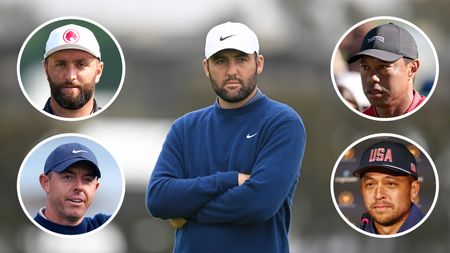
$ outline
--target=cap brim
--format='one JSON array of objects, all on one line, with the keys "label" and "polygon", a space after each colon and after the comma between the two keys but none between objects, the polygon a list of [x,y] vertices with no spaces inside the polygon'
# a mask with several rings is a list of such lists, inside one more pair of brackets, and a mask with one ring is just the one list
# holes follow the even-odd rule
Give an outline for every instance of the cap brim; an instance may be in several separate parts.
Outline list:
[{"label": "cap brim", "polygon": [[362,57],[360,56],[369,56],[388,62],[393,62],[403,57],[404,56],[385,51],[377,49],[368,49],[363,51],[362,51],[352,56],[348,61],[348,63],[352,63],[356,61]]},{"label": "cap brim", "polygon": [[410,175],[416,178],[417,178],[417,175],[413,174],[408,171],[398,167],[394,167],[390,165],[378,165],[376,166],[368,166],[359,168],[353,171],[353,176],[361,178],[365,173],[370,172],[378,172],[391,175],[398,176],[406,176]]},{"label": "cap brim", "polygon": [[69,167],[77,162],[81,161],[85,161],[90,163],[95,171],[96,176],[100,179],[101,175],[99,168],[92,162],[84,158],[76,157],[77,158],[70,159],[63,162],[59,164],[47,172],[54,171],[60,173],[64,171]]},{"label": "cap brim", "polygon": [[44,58],[45,59],[49,57],[52,54],[58,51],[70,49],[81,50],[86,52],[90,54],[95,57],[100,59],[100,56],[98,56],[93,52],[85,47],[81,46],[77,44],[65,44],[53,48],[47,52],[45,53]]},{"label": "cap brim", "polygon": [[228,50],[230,49],[235,50],[248,54],[252,54],[256,52],[256,51],[251,49],[245,48],[239,48],[235,46],[229,45],[231,46],[225,46],[218,48],[217,48],[214,50],[213,50],[206,55],[205,54],[206,59],[208,59],[215,54],[219,52],[224,50]]}]

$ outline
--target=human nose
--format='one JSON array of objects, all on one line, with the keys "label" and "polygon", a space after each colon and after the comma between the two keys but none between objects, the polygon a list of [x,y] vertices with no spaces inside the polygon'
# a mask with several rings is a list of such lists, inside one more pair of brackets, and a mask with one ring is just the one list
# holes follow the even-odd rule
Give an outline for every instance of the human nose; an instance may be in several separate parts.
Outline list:
[{"label": "human nose", "polygon": [[227,65],[227,69],[226,74],[229,76],[236,76],[238,72],[237,67],[237,65],[232,61],[230,61]]},{"label": "human nose", "polygon": [[378,83],[380,82],[380,78],[378,74],[375,70],[372,70],[368,71],[367,75],[366,79],[367,77],[367,82],[371,84]]},{"label": "human nose", "polygon": [[385,198],[386,194],[384,187],[382,185],[378,185],[375,190],[375,198],[378,200]]},{"label": "human nose", "polygon": [[74,184],[73,188],[75,192],[83,192],[84,190],[85,185],[82,180],[81,178],[77,178],[73,181],[74,183]]},{"label": "human nose", "polygon": [[65,80],[68,81],[72,82],[72,81],[76,80],[78,74],[78,70],[73,66],[68,66],[66,70]]}]

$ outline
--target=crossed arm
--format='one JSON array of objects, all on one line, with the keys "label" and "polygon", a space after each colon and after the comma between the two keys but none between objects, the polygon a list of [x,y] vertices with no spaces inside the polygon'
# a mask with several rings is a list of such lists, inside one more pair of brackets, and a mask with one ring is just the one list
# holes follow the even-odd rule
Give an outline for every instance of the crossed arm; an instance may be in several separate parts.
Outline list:
[{"label": "crossed arm", "polygon": [[[251,175],[240,173],[236,171],[222,172],[207,176],[190,179],[184,179],[181,170],[176,168],[183,168],[181,151],[179,140],[174,132],[169,134],[148,187],[146,201],[147,207],[153,216],[169,220],[174,225],[183,225],[185,220],[191,220],[203,223],[231,223],[235,224],[264,222],[274,216],[295,186],[299,173],[299,169],[305,146],[305,135],[303,124],[293,121],[286,121],[278,125],[271,133],[259,154],[251,171]],[[182,217],[184,219],[173,219]]]},{"label": "crossed arm", "polygon": [[[168,220],[172,227],[177,228],[177,229],[183,227],[188,221],[184,218],[170,218]],[[250,178],[250,174],[238,173],[238,184],[239,186],[243,184],[244,184],[244,182]]]}]

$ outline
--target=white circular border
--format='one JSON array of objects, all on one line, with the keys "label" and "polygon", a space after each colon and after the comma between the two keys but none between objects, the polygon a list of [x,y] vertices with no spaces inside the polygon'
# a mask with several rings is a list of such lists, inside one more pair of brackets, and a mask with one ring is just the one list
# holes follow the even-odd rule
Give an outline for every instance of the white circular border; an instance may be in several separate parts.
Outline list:
[{"label": "white circular border", "polygon": [[[16,69],[16,73],[19,84],[23,94],[31,105],[40,112],[45,115],[54,119],[65,121],[79,121],[91,118],[99,114],[108,108],[115,100],[119,94],[122,88],[124,81],[126,69],[125,61],[122,49],[113,34],[103,26],[95,21],[90,19],[77,16],[64,16],[62,17],[54,18],[42,24],[32,31],[32,32],[26,39],[22,45],[18,57]],[[121,77],[118,88],[113,96],[106,105],[102,107],[99,111],[85,116],[73,118],[63,117],[57,116],[46,112],[40,107],[35,104],[29,96],[24,87],[20,73],[20,69],[23,51],[32,37],[44,27],[50,24],[59,21],[68,20],[70,19],[84,21],[96,26],[104,31],[112,40],[116,46],[119,52],[122,65],[122,70]]]},{"label": "white circular border", "polygon": [[121,208],[124,198],[126,189],[124,173],[119,163],[114,159],[120,172],[122,184],[122,191],[119,201],[119,203],[114,212],[111,216],[107,221],[97,228],[91,231],[81,234],[70,235],[57,233],[49,230],[37,223],[28,211],[25,206],[22,199],[20,186],[21,184],[22,172],[26,163],[36,150],[50,141],[60,138],[69,137],[75,137],[89,140],[97,144],[107,152],[112,157],[112,153],[96,140],[86,135],[74,133],[66,133],[52,136],[43,140],[30,150],[21,165],[18,173],[17,182],[16,188],[18,197],[22,210],[26,215],[31,222],[43,231],[47,233],[52,235],[57,236],[64,238],[78,238],[90,235],[97,232],[101,230],[109,224],[115,217]]},{"label": "white circular border", "polygon": [[[331,197],[336,210],[344,221],[351,227],[355,230],[368,236],[379,238],[392,238],[401,236],[406,234],[414,230],[427,220],[434,208],[438,198],[439,192],[439,179],[435,165],[433,161],[425,150],[419,145],[415,142],[406,137],[399,135],[391,133],[380,133],[376,134],[372,134],[355,141],[344,150],[337,160],[333,169],[330,181],[330,185]],[[427,212],[423,218],[419,222],[409,229],[402,232],[391,235],[381,235],[367,232],[361,229],[348,220],[346,216],[342,212],[335,198],[334,185],[335,174],[336,170],[344,155],[352,148],[366,140],[378,137],[392,137],[396,138],[401,139],[412,144],[422,152],[426,157],[431,165],[435,178],[435,195],[432,204]]]},{"label": "white circular border", "polygon": [[[351,110],[357,114],[361,116],[371,120],[382,121],[392,121],[404,118],[411,115],[418,111],[426,104],[433,94],[438,82],[439,76],[439,62],[435,47],[432,42],[426,34],[418,27],[414,24],[406,20],[397,17],[389,16],[378,16],[363,20],[354,25],[345,32],[341,37],[337,43],[335,47],[331,58],[330,67],[330,74],[334,89],[336,93],[344,104]],[[434,58],[436,66],[434,82],[432,87],[424,102],[422,103],[416,108],[410,112],[399,116],[385,118],[369,116],[358,110],[348,105],[347,101],[343,97],[339,91],[336,82],[333,71],[336,54],[342,42],[347,36],[351,32],[360,25],[377,20],[391,20],[399,22],[409,26],[419,32],[423,37],[430,47],[433,53]]]}]

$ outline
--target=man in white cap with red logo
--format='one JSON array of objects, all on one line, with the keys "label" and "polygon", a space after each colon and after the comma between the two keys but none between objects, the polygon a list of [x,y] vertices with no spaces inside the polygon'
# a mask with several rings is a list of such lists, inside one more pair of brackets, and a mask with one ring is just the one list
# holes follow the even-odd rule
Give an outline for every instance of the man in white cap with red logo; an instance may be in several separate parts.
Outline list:
[{"label": "man in white cap with red logo", "polygon": [[44,108],[45,112],[56,116],[68,118],[76,118],[86,116],[92,114],[100,109],[94,97],[95,87],[99,81],[103,70],[104,64],[101,60],[100,47],[94,34],[88,29],[78,25],[70,24],[55,29],[50,34],[46,44],[44,58],[44,67],[50,87],[51,95]]},{"label": "man in white cap with red logo", "polygon": [[288,234],[291,216],[290,210],[304,152],[306,135],[302,120],[296,112],[288,106],[270,99],[256,87],[257,76],[262,73],[264,58],[259,52],[259,44],[256,34],[243,23],[226,22],[212,28],[206,36],[205,55],[203,62],[204,72],[217,96],[214,102],[211,106],[189,113],[175,121],[168,134],[148,186],[146,202],[148,210],[155,217],[168,220],[177,229],[174,252],[205,252],[224,253],[235,252],[258,253],[289,253]]}]

